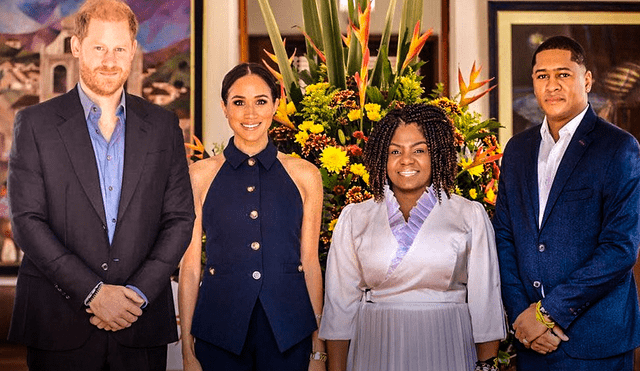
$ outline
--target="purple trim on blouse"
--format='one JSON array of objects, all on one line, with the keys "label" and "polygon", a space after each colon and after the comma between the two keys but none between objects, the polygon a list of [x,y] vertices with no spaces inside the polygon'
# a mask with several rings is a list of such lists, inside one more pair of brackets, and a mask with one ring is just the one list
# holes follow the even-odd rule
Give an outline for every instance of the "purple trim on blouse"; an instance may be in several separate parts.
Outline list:
[{"label": "purple trim on blouse", "polygon": [[420,198],[410,212],[408,221],[405,221],[398,202],[388,185],[385,185],[385,200],[390,228],[397,241],[399,246],[388,270],[386,277],[387,278],[392,274],[399,265],[411,246],[421,227],[429,214],[437,202],[436,196],[432,186],[427,189]]}]

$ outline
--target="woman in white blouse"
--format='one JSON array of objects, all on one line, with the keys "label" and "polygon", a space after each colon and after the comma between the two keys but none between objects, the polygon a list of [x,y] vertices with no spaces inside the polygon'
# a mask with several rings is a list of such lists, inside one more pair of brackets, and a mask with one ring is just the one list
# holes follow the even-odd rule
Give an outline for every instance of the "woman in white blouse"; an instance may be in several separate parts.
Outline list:
[{"label": "woman in white blouse", "polygon": [[328,257],[324,311],[319,336],[327,341],[330,370],[371,371],[451,371],[496,370],[494,362],[500,340],[507,336],[500,293],[499,271],[492,226],[482,205],[452,194],[456,172],[456,157],[452,124],[442,110],[434,106],[419,104],[392,111],[377,124],[365,148],[364,163],[369,172],[374,199],[345,207],[337,223]]}]

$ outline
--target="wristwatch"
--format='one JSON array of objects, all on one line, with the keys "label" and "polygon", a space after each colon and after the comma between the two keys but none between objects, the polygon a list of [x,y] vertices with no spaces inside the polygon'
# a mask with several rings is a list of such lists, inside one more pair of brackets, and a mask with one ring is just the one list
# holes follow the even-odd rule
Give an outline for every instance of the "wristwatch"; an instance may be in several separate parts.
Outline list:
[{"label": "wristwatch", "polygon": [[312,360],[318,360],[324,362],[327,360],[327,354],[323,352],[321,352],[315,351],[317,352],[312,352],[309,359]]}]

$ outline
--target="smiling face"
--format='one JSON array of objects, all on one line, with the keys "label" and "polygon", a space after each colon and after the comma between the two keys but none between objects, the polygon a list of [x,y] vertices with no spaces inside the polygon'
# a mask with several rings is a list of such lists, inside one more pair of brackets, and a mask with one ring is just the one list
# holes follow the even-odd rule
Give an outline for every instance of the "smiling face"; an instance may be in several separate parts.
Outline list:
[{"label": "smiling face", "polygon": [[279,100],[273,100],[270,88],[262,78],[255,74],[248,74],[236,80],[229,89],[227,104],[221,103],[224,112],[228,119],[229,124],[235,135],[234,142],[237,148],[248,154],[256,154],[268,144],[268,131]]},{"label": "smiling face", "polygon": [[532,74],[534,93],[541,108],[545,113],[552,132],[556,132],[587,107],[588,96],[592,83],[592,76],[590,71],[586,71],[585,67],[571,60],[571,52],[567,50],[551,49],[538,52]]},{"label": "smiling face", "polygon": [[72,54],[79,59],[80,69],[80,78],[89,95],[93,94],[104,97],[109,97],[119,94],[130,73],[132,61],[138,44],[132,38],[127,21],[105,21],[98,19],[93,19],[89,22],[86,35],[82,41],[75,36],[72,37]]},{"label": "smiling face", "polygon": [[431,159],[425,137],[416,123],[400,124],[397,128],[391,140],[388,151],[387,170],[387,175],[391,183],[391,188],[396,195],[416,195],[419,197],[431,183]]}]

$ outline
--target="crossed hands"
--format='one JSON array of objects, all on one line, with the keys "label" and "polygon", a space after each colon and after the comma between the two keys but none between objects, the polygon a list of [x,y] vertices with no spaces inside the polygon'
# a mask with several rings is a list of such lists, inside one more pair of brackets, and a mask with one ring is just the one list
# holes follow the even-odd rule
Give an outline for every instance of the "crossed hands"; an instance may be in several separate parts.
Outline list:
[{"label": "crossed hands", "polygon": [[101,329],[108,331],[117,331],[131,326],[138,318],[143,313],[140,307],[144,304],[144,300],[134,291],[123,286],[103,284],[100,290],[95,297],[90,303],[90,307],[86,311],[91,314],[90,323]]},{"label": "crossed hands", "polygon": [[568,341],[569,339],[561,328],[557,325],[550,329],[536,319],[536,303],[533,303],[517,317],[513,325],[515,332],[515,336],[524,346],[544,355],[557,349],[561,341]]}]

